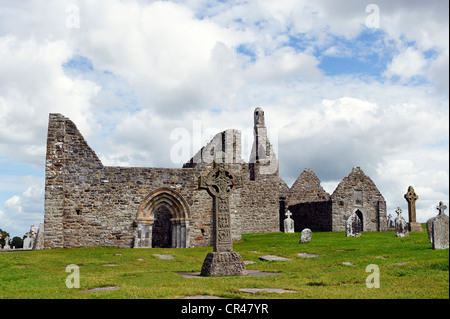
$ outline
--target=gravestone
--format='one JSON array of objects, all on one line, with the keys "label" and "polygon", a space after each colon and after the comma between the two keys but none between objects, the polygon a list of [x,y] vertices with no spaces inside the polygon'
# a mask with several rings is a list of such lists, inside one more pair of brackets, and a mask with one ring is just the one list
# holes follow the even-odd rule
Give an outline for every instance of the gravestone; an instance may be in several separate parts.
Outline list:
[{"label": "gravestone", "polygon": [[308,228],[306,228],[302,230],[300,239],[299,243],[301,244],[304,243],[309,243],[311,241],[312,235],[312,231]]},{"label": "gravestone", "polygon": [[201,176],[199,179],[199,188],[208,190],[209,195],[213,197],[213,252],[207,254],[201,269],[201,275],[212,276],[245,275],[247,274],[245,265],[239,253],[233,251],[232,245],[231,224],[231,217],[229,205],[229,200],[230,196],[235,189],[243,186],[241,177],[237,177],[230,170],[225,167],[225,163],[224,153],[222,153],[220,158],[216,158],[213,169],[209,172],[207,176]]},{"label": "gravestone", "polygon": [[387,228],[390,229],[394,228],[393,222],[391,218],[392,218],[392,216],[390,213],[387,217]]},{"label": "gravestone", "polygon": [[449,218],[444,212],[447,207],[441,201],[438,206],[439,214],[432,222],[432,249],[449,249]]},{"label": "gravestone", "polygon": [[4,244],[3,250],[9,250],[11,249],[9,244],[9,240],[10,240],[9,236],[6,236],[4,240],[5,242],[5,246]]},{"label": "gravestone", "polygon": [[407,192],[404,196],[408,204],[409,229],[409,231],[423,231],[421,224],[416,222],[416,206],[415,202],[419,197],[415,192],[413,187],[409,185]]},{"label": "gravestone", "polygon": [[346,237],[358,237],[361,235],[362,227],[362,222],[358,215],[357,215],[355,211],[347,220],[346,223]]},{"label": "gravestone", "polygon": [[396,212],[398,215],[395,221],[395,225],[396,237],[405,237],[409,236],[408,225],[408,224],[402,216],[401,217],[402,210],[398,207],[396,211]]},{"label": "gravestone", "polygon": [[27,237],[23,240],[23,250],[31,250],[33,247],[34,242],[33,241],[31,237],[29,232],[27,233],[26,234]]},{"label": "gravestone", "polygon": [[293,214],[288,210],[285,215],[288,217],[284,220],[284,232],[287,233],[294,233],[294,220],[289,217]]}]

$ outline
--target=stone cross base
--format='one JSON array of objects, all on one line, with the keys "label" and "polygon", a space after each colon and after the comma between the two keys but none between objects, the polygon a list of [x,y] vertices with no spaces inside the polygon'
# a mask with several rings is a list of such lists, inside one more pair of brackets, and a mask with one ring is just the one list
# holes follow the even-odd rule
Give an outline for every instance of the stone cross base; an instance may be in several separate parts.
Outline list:
[{"label": "stone cross base", "polygon": [[246,267],[239,253],[232,251],[230,252],[210,252],[206,257],[203,264],[201,271],[201,275],[208,276],[236,276],[247,275]]},{"label": "stone cross base", "polygon": [[408,224],[409,228],[408,226],[410,232],[414,232],[416,231],[420,232],[423,231],[422,225],[420,223],[416,222],[409,222]]}]

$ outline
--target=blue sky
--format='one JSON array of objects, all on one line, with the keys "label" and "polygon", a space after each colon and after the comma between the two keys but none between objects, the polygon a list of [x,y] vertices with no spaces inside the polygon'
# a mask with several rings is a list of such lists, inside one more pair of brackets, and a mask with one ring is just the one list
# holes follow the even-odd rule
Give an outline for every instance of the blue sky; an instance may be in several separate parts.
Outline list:
[{"label": "blue sky", "polygon": [[[180,128],[190,133],[201,132],[201,141],[191,140],[188,153],[182,156],[187,160],[215,133],[228,128],[242,129],[244,139],[251,139],[252,116],[255,106],[265,109],[267,126],[273,130],[282,177],[290,186],[305,168],[311,168],[321,180],[327,191],[331,193],[339,181],[350,173],[353,166],[360,166],[372,179],[386,198],[389,213],[393,214],[398,205],[406,211],[403,195],[411,184],[420,196],[417,217],[422,222],[437,214],[436,206],[441,199],[448,204],[449,195],[448,50],[448,1],[376,1],[377,15],[358,0],[280,1],[125,1],[111,0],[81,1],[15,1],[3,0],[0,12],[0,74],[8,76],[0,76],[0,228],[22,237],[32,224],[43,222],[45,149],[48,113],[62,113],[73,121],[105,165],[181,167],[170,155],[175,141],[170,139],[171,133]],[[368,17],[378,17],[379,26],[369,25]]]}]

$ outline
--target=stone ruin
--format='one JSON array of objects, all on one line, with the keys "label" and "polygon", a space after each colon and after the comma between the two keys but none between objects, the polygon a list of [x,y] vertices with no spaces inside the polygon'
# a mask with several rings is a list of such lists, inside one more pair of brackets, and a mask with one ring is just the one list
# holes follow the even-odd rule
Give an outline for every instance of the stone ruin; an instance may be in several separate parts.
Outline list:
[{"label": "stone ruin", "polygon": [[317,176],[309,169],[305,169],[290,189],[279,176],[278,160],[267,135],[264,111],[257,107],[254,112],[254,139],[249,161],[245,162],[241,157],[241,134],[239,130],[230,129],[219,133],[180,168],[130,167],[105,166],[87,143],[73,122],[60,114],[49,114],[45,178],[45,212],[43,232],[43,240],[37,241],[45,248],[59,248],[105,246],[132,248],[171,247],[175,248],[211,246],[214,240],[212,199],[206,189],[197,188],[197,181],[211,170],[218,151],[224,153],[226,167],[242,178],[243,187],[235,191],[229,198],[232,241],[239,240],[242,234],[284,231],[285,211],[290,210],[295,232],[307,228],[313,231],[344,231],[349,217],[356,213],[361,221],[361,231],[385,231],[387,227],[386,216],[386,202],[371,179],[358,167],[354,167],[350,175],[344,178],[331,195],[324,191]]},{"label": "stone ruin", "polygon": [[48,127],[45,182],[44,248],[52,248],[106,246],[137,248],[166,247],[178,248],[211,246],[214,240],[212,199],[207,190],[197,188],[198,179],[211,171],[217,152],[225,153],[225,167],[242,177],[243,187],[235,191],[229,198],[231,233],[231,240],[239,240],[242,234],[275,232],[279,230],[279,184],[278,161],[267,135],[263,109],[257,108],[254,113],[254,140],[249,162],[245,162],[241,157],[241,131],[231,129],[219,133],[181,168],[127,167],[105,166],[89,146],[73,122],[60,114],[50,114]]},{"label": "stone ruin", "polygon": [[386,208],[386,201],[372,180],[362,171],[360,167],[354,167],[349,175],[342,180],[331,195],[326,192],[320,184],[320,180],[311,169],[307,168],[302,172],[287,193],[287,197],[285,206],[292,212],[296,231],[308,228],[314,231],[346,231],[348,219],[356,213],[361,222],[361,231],[387,231]]}]

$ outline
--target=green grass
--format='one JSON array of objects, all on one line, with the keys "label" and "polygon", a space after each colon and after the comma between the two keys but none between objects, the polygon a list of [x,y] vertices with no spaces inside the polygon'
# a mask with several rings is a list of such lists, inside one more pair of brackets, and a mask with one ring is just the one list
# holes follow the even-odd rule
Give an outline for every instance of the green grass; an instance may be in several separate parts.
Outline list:
[{"label": "green grass", "polygon": [[[85,248],[11,252],[0,253],[0,298],[84,298],[180,298],[186,295],[212,295],[230,298],[330,298],[346,299],[363,298],[449,298],[449,250],[432,250],[425,231],[411,233],[407,238],[396,238],[394,232],[364,232],[360,238],[347,238],[343,232],[314,232],[311,243],[298,245],[300,234],[289,234],[279,233],[242,235],[242,241],[234,244],[234,250],[240,253],[244,260],[252,260],[258,263],[248,265],[246,269],[256,269],[261,271],[282,273],[282,275],[269,277],[237,277],[215,278],[206,277],[184,278],[176,272],[199,272],[206,254],[211,251],[211,247],[180,249],[131,249],[109,248]],[[64,271],[70,263],[80,266],[80,288],[67,289],[65,282],[69,273]],[[366,288],[366,278],[373,273],[365,271],[369,264],[378,265],[380,272],[380,288]],[[265,293],[251,294],[241,292],[238,288],[278,288],[298,291],[290,294]],[[272,254],[294,259],[286,262],[260,262],[258,256]],[[86,293],[82,292],[87,289],[119,285],[120,290]],[[320,254],[318,258],[301,258],[296,255],[301,252]],[[160,260],[152,254],[172,254],[175,258],[171,260]],[[353,266],[343,265],[342,262],[352,262]],[[115,267],[103,266],[115,263]],[[399,266],[395,263],[407,263]]]}]

